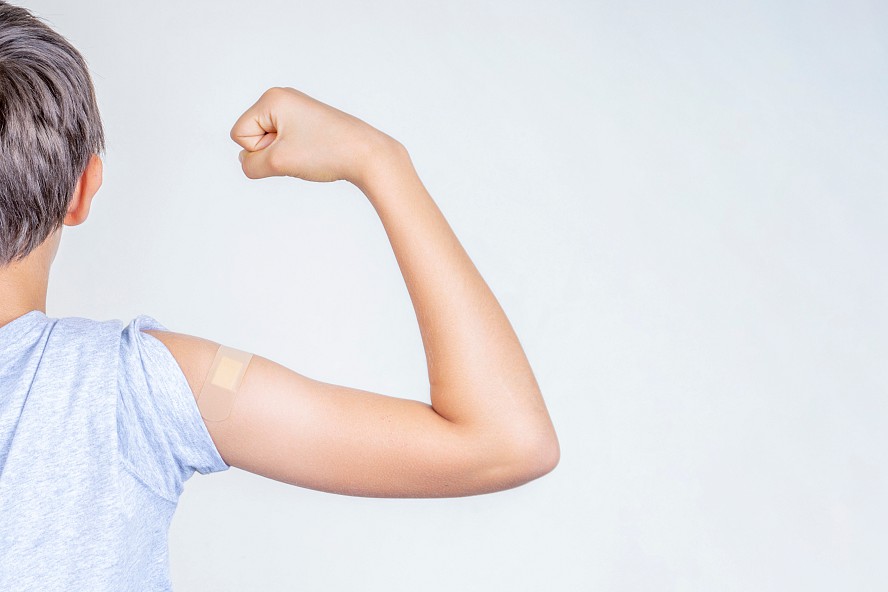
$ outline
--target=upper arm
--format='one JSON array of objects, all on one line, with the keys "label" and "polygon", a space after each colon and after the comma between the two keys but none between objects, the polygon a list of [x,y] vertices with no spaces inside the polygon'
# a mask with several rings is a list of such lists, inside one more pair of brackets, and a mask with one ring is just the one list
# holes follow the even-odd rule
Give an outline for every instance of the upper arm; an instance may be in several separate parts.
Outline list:
[{"label": "upper arm", "polygon": [[[452,497],[491,492],[515,487],[541,475],[530,473],[512,437],[487,433],[482,437],[442,417],[426,403],[318,381],[305,376],[261,356],[253,354],[227,420],[205,422],[210,435],[225,463],[272,479],[320,491],[366,497]],[[197,398],[220,344],[210,340],[168,331],[144,330],[164,343],[176,360]]]}]

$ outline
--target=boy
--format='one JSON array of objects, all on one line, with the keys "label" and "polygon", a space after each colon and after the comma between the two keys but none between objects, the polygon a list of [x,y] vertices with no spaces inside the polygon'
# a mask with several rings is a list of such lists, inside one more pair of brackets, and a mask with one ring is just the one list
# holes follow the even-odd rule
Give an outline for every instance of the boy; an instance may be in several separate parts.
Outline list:
[{"label": "boy", "polygon": [[235,123],[229,136],[239,145],[242,171],[250,179],[284,175],[315,182],[347,180],[363,192],[381,218],[409,292],[420,327],[429,372],[431,405],[314,380],[262,357],[195,336],[170,331],[153,318],[142,314],[122,328],[120,322],[46,316],[47,277],[64,227],[84,223],[102,180],[103,131],[89,74],[82,56],[63,38],[25,10],[0,1],[0,590],[170,590],[166,533],[185,481],[195,472],[208,473],[234,466],[279,481],[337,494],[374,497],[453,497],[487,493],[518,486],[552,471],[559,459],[558,441],[532,370],[505,314],[418,177],[404,145],[366,123],[292,88],[271,87]]}]

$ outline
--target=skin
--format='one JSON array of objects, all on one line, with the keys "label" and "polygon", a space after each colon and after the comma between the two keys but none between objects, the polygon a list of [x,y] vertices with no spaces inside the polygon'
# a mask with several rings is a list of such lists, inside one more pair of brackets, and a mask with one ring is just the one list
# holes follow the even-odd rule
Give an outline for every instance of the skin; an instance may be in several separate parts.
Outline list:
[{"label": "skin", "polygon": [[22,260],[10,265],[0,268],[0,327],[14,319],[33,310],[39,310],[46,313],[46,299],[50,269],[58,250],[64,226],[75,226],[81,224],[87,219],[93,198],[101,186],[103,178],[103,164],[99,155],[92,155],[84,171],[77,182],[63,224],[38,247]]},{"label": "skin", "polygon": [[[229,135],[242,149],[239,156],[244,174],[251,179],[283,175],[313,182],[348,181],[362,191],[377,212],[391,244],[416,313],[427,359],[431,404],[315,380],[254,353],[230,413],[224,421],[204,420],[218,451],[228,464],[278,481],[327,492],[364,497],[454,497],[493,492],[518,486],[550,472],[558,464],[560,453],[557,437],[530,365],[506,315],[419,178],[404,145],[357,118],[291,88],[274,87],[265,92],[235,123]],[[59,241],[56,236],[19,267],[2,273],[8,320],[45,304],[46,278]],[[219,344],[205,338],[168,331],[145,330],[166,346],[184,373],[197,402]],[[100,165],[92,162],[78,184],[65,224],[80,224],[86,217],[91,199],[101,181]]]}]

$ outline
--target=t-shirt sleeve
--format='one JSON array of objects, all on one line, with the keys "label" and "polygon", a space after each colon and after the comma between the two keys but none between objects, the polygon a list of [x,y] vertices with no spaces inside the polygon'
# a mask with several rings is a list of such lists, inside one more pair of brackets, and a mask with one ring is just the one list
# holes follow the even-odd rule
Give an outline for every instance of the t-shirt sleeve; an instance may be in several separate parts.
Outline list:
[{"label": "t-shirt sleeve", "polygon": [[204,474],[225,470],[229,468],[218,452],[201,416],[189,384],[175,358],[161,341],[141,329],[169,330],[149,315],[139,315],[123,328],[121,335],[118,375],[117,425],[121,459],[132,473],[156,493],[167,499],[175,502],[181,494],[185,483],[195,471]]}]

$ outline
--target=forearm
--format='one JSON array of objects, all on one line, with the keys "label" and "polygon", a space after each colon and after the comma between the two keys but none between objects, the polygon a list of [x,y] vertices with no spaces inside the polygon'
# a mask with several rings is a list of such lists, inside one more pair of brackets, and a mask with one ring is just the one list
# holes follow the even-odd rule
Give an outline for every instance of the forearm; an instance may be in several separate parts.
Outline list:
[{"label": "forearm", "polygon": [[557,438],[539,387],[520,343],[505,313],[421,181],[406,150],[398,144],[375,163],[372,171],[358,184],[379,215],[391,244],[415,310],[426,355],[433,408],[439,415],[488,439],[483,442],[504,441],[539,455],[558,456]]}]

